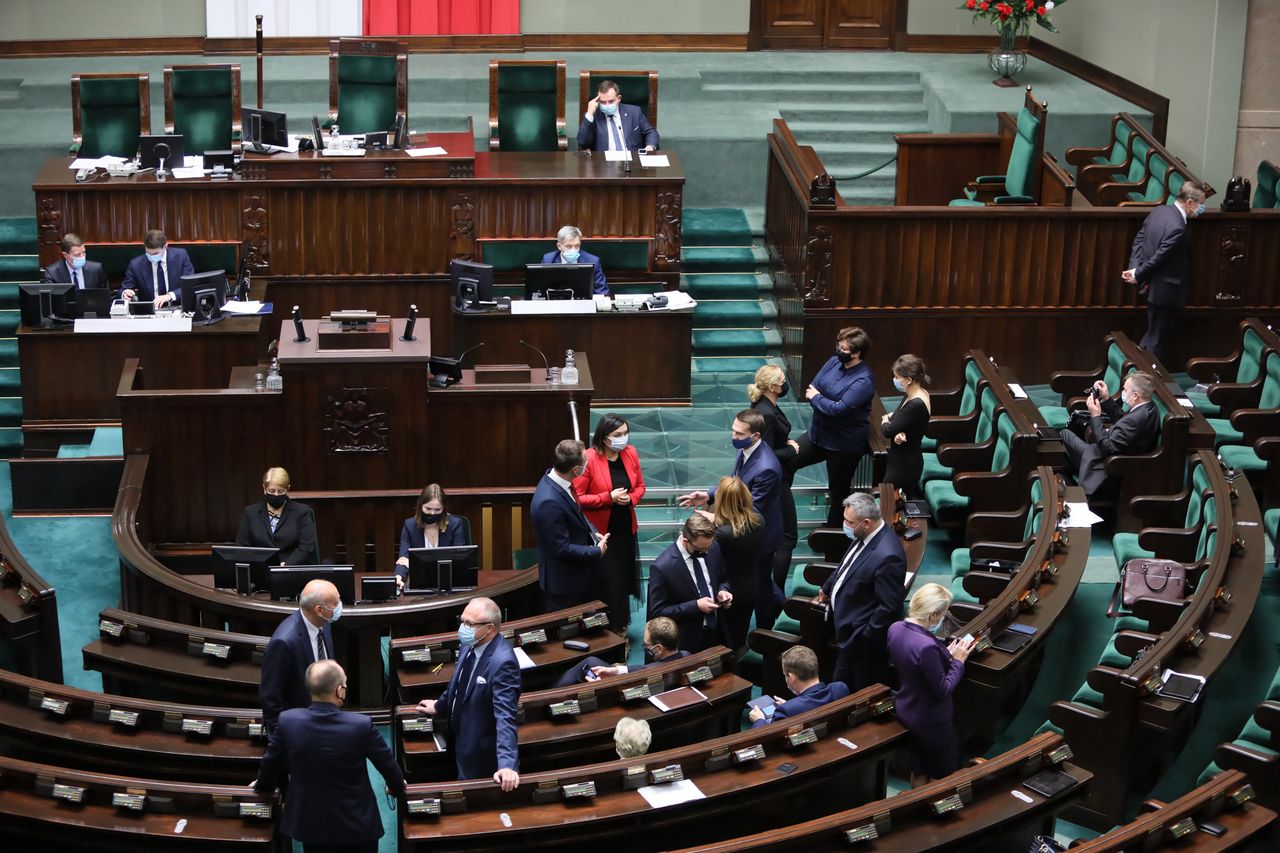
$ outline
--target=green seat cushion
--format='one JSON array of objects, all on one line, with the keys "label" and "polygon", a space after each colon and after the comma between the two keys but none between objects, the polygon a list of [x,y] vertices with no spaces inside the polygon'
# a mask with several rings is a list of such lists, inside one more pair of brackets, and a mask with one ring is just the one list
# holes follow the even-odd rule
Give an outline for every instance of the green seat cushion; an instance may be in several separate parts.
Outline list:
[{"label": "green seat cushion", "polygon": [[1129,631],[1148,632],[1150,627],[1147,621],[1139,617],[1131,615],[1125,615],[1116,618],[1113,627],[1113,631],[1117,632],[1122,631]]},{"label": "green seat cushion", "polygon": [[921,440],[921,449],[927,451],[936,451],[938,444],[937,439],[929,436],[923,436]]},{"label": "green seat cushion", "polygon": [[961,578],[968,573],[971,561],[969,548],[959,548],[952,551],[950,558],[950,566],[953,579]]},{"label": "green seat cushion", "polygon": [[968,507],[968,498],[958,494],[950,480],[933,480],[925,483],[925,498],[935,519],[941,514],[947,514],[952,511]]},{"label": "green seat cushion", "polygon": [[[984,207],[986,206],[984,202],[966,198],[967,199],[954,199],[949,202],[949,206],[959,207],[963,206],[974,207]],[[966,192],[970,192],[968,189]]]},{"label": "green seat cushion", "polygon": [[1120,532],[1113,536],[1112,543],[1117,566],[1123,567],[1127,561],[1137,558],[1151,558],[1155,557],[1155,552],[1142,548],[1139,543],[1139,534],[1135,533]]},{"label": "green seat cushion", "polygon": [[790,595],[815,597],[820,591],[820,587],[807,583],[800,577],[792,586]]},{"label": "green seat cushion", "polygon": [[173,110],[174,132],[184,136],[184,148],[188,154],[201,154],[210,150],[229,150],[232,146],[232,125],[234,120],[232,106],[232,74],[230,69],[210,68],[206,69],[174,69],[173,74]]},{"label": "green seat cushion", "polygon": [[953,474],[952,468],[939,462],[937,453],[931,453],[927,452],[922,454],[923,458],[923,465],[921,478],[921,482],[944,479],[949,480]]},{"label": "green seat cushion", "polygon": [[113,79],[82,79],[80,83],[80,98],[82,142],[78,155],[82,157],[98,157],[109,155],[132,158],[137,151],[141,125],[139,81],[136,77]]},{"label": "green seat cushion", "polygon": [[1048,721],[1046,721],[1036,730],[1035,734],[1042,734],[1048,732],[1052,732],[1062,736],[1065,732],[1059,727]]},{"label": "green seat cushion", "polygon": [[1253,747],[1267,752],[1271,754],[1277,754],[1268,745],[1272,738],[1271,733],[1256,722],[1252,715],[1241,730],[1239,740],[1245,741]]},{"label": "green seat cushion", "polygon": [[1212,428],[1215,434],[1215,445],[1220,446],[1224,444],[1237,444],[1243,442],[1244,436],[1242,432],[1234,427],[1227,418],[1208,417],[1206,420]]},{"label": "green seat cushion", "polygon": [[1194,407],[1206,416],[1210,416],[1219,414],[1221,410],[1219,406],[1211,402],[1205,392],[1190,389],[1185,392],[1187,396],[1192,402]]},{"label": "green seat cushion", "polygon": [[1086,682],[1078,689],[1072,698],[1072,702],[1090,707],[1099,710],[1104,710],[1104,698],[1102,694],[1091,687]]},{"label": "green seat cushion", "polygon": [[1219,453],[1226,464],[1230,467],[1249,472],[1260,472],[1266,470],[1266,462],[1259,457],[1252,447],[1239,445],[1228,445],[1220,448]]},{"label": "green seat cushion", "polygon": [[498,70],[498,136],[500,148],[505,151],[558,151],[558,139],[556,121],[558,116],[557,89],[557,71],[554,65],[541,66],[500,66]]},{"label": "green seat cushion", "polygon": [[975,596],[969,593],[963,586],[963,577],[959,577],[952,580],[950,587],[953,598],[953,602],[958,602],[972,604],[979,604],[980,600]]},{"label": "green seat cushion", "polygon": [[1106,666],[1118,669],[1126,669],[1131,665],[1132,661],[1130,657],[1119,652],[1116,646],[1116,638],[1114,634],[1107,644],[1100,656],[1098,661],[1099,665]]},{"label": "green seat cushion", "polygon": [[1196,783],[1199,786],[1207,782],[1217,775],[1222,772],[1222,768],[1214,762],[1211,762],[1199,776]]},{"label": "green seat cushion", "polygon": [[773,627],[774,631],[796,635],[799,636],[801,627],[799,622],[786,614],[782,614],[777,619]]},{"label": "green seat cushion", "polygon": [[1070,412],[1065,406],[1038,406],[1039,412],[1044,419],[1046,425],[1060,429],[1066,428],[1070,420]]}]

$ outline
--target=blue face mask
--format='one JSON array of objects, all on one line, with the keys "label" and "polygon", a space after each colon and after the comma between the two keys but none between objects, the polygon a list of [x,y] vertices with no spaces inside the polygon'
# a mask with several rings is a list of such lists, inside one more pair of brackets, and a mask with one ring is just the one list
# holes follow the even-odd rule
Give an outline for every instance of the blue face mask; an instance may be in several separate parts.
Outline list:
[{"label": "blue face mask", "polygon": [[892,383],[896,390],[902,393],[906,393],[906,389],[904,384],[897,376],[893,376]]},{"label": "blue face mask", "polygon": [[1197,207],[1195,211],[1195,215],[1198,216],[1202,215],[1205,211],[1206,207],[1204,203],[1200,203]]},{"label": "blue face mask", "polygon": [[609,438],[610,448],[616,452],[620,452],[628,446],[629,436],[621,436],[623,437]]},{"label": "blue face mask", "polygon": [[147,260],[154,264],[160,263],[163,259],[165,253],[161,252],[156,254],[146,254]]},{"label": "blue face mask", "polygon": [[844,533],[849,540],[857,540],[856,528],[846,523],[845,522],[842,526]]},{"label": "blue face mask", "polygon": [[931,633],[936,635],[941,631],[943,624],[944,620],[940,619],[937,623],[933,625],[928,629]]},{"label": "blue face mask", "polygon": [[735,438],[731,439],[732,444],[735,449],[743,450],[753,445],[754,439],[750,437],[741,439]]},{"label": "blue face mask", "polygon": [[337,622],[341,617],[343,610],[343,605],[341,599],[333,610],[332,616],[328,620],[330,624]]},{"label": "blue face mask", "polygon": [[576,249],[571,250],[561,250],[561,255],[565,263],[575,263],[579,260],[580,254],[580,250]]},{"label": "blue face mask", "polygon": [[85,257],[76,257],[71,260],[71,263],[74,268],[78,270],[84,268],[87,262]]},{"label": "blue face mask", "polygon": [[600,104],[599,109],[604,115],[612,117],[618,112],[618,105],[616,102],[611,104]]},{"label": "blue face mask", "polygon": [[459,627],[458,636],[460,644],[465,647],[471,647],[475,645],[476,641],[476,631],[474,626],[464,624]]}]

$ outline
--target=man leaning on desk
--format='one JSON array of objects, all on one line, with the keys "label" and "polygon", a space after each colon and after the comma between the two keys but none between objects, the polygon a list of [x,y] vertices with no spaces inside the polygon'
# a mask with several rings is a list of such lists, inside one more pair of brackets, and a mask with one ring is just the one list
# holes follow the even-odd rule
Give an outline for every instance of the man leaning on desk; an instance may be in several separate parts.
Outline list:
[{"label": "man leaning on desk", "polygon": [[125,300],[154,301],[158,309],[171,302],[181,300],[181,277],[195,273],[189,254],[184,249],[168,246],[166,236],[162,230],[153,229],[147,232],[144,239],[145,254],[134,258],[128,263],[121,290],[121,297]]},{"label": "man leaning on desk", "polygon": [[659,148],[659,134],[649,123],[644,110],[640,107],[622,103],[617,84],[606,79],[598,85],[596,97],[589,101],[578,132],[577,141],[580,150],[642,150],[649,152]]},{"label": "man leaning on desk", "polygon": [[62,259],[48,266],[45,270],[47,280],[53,283],[74,284],[78,290],[107,288],[109,284],[102,264],[87,260],[85,247],[81,238],[73,233],[67,233],[60,242]]}]

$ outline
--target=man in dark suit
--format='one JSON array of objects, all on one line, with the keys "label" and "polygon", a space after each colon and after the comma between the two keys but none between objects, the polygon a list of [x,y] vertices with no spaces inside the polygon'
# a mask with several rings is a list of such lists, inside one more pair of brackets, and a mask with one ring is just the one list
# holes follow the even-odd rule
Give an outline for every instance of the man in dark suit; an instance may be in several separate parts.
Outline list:
[{"label": "man in dark suit", "polygon": [[633,666],[622,664],[612,664],[596,656],[589,656],[566,672],[553,686],[562,687],[622,674],[637,672],[656,664],[689,656],[689,652],[679,649],[679,629],[671,618],[660,616],[648,620],[645,625],[642,640],[645,651],[651,662]]},{"label": "man in dark suit", "polygon": [[659,134],[650,124],[644,110],[639,107],[622,103],[616,83],[605,80],[597,86],[597,96],[588,102],[586,112],[580,124],[577,140],[580,150],[641,150],[650,152],[659,148]]},{"label": "man in dark suit", "polygon": [[284,835],[302,843],[307,853],[345,851],[374,853],[384,830],[366,768],[366,760],[371,761],[383,777],[391,794],[402,795],[406,783],[394,755],[367,715],[342,711],[347,692],[347,676],[337,661],[325,660],[312,663],[306,671],[306,688],[311,699],[309,707],[286,710],[272,731],[254,788],[262,794],[280,788],[287,776],[289,783],[280,828]]},{"label": "man in dark suit", "polygon": [[607,549],[609,533],[599,534],[587,520],[578,504],[571,482],[583,472],[585,448],[581,441],[565,440],[556,445],[554,467],[546,473],[537,486],[531,503],[531,513],[539,559],[539,581],[547,610],[552,611],[572,607],[590,600],[592,573]]},{"label": "man in dark suit", "polygon": [[87,260],[85,246],[80,237],[73,233],[67,233],[60,242],[62,259],[48,266],[45,270],[47,280],[54,283],[75,284],[77,289],[100,289],[109,287],[109,282],[101,263]]},{"label": "man in dark suit", "polygon": [[732,605],[733,596],[729,589],[712,522],[696,512],[687,519],[677,540],[657,556],[651,565],[648,586],[648,618],[664,616],[673,620],[679,628],[679,646],[693,654],[723,642],[724,628],[719,617],[719,611]]},{"label": "man in dark suit", "polygon": [[582,234],[580,229],[571,225],[561,227],[557,235],[557,251],[546,253],[541,260],[543,264],[563,263],[572,264],[593,264],[593,293],[600,295],[609,295],[610,293],[599,257],[581,250]]},{"label": "man in dark suit", "polygon": [[844,683],[837,681],[828,684],[820,682],[817,655],[806,646],[797,645],[785,650],[780,660],[786,686],[793,696],[790,700],[774,696],[775,708],[772,717],[767,717],[759,707],[753,707],[748,715],[754,728],[789,717],[793,717],[850,695],[849,690]]},{"label": "man in dark suit", "polygon": [[454,750],[459,780],[491,778],[507,792],[519,786],[517,727],[516,717],[521,688],[519,664],[511,647],[500,631],[501,610],[490,598],[475,598],[470,601],[462,613],[459,637],[463,652],[445,691],[439,699],[421,701],[417,708],[421,713],[448,717],[452,734],[450,748]]},{"label": "man in dark suit", "polygon": [[[772,448],[761,439],[765,424],[764,416],[754,409],[745,409],[736,414],[731,429],[731,440],[737,455],[732,475],[741,479],[751,492],[753,507],[763,518],[765,533],[756,567],[756,623],[759,628],[771,628],[781,610],[782,595],[772,580],[773,555],[782,542],[784,531],[782,509],[783,470]],[[682,507],[710,505],[714,502],[716,489],[697,491],[681,496],[678,501]]]},{"label": "man in dark suit", "polygon": [[[1086,441],[1069,430],[1060,431],[1069,468],[1088,497],[1093,497],[1113,485],[1107,476],[1106,459],[1115,454],[1134,455],[1148,453],[1157,446],[1160,425],[1158,408],[1152,403],[1155,379],[1146,372],[1132,372],[1124,378],[1119,402],[1110,399],[1107,387],[1103,381],[1095,382],[1094,391],[1086,399],[1093,441]],[[1104,425],[1102,415],[1105,410],[1112,422],[1109,428]]]},{"label": "man in dark suit", "polygon": [[1169,357],[1168,347],[1174,334],[1177,312],[1188,303],[1190,260],[1186,228],[1188,220],[1203,213],[1206,191],[1200,184],[1188,180],[1180,189],[1173,204],[1156,206],[1145,220],[1134,240],[1129,261],[1131,267],[1121,273],[1124,282],[1140,285],[1140,292],[1146,292],[1148,304],[1148,327],[1139,344],[1163,362]]},{"label": "man in dark suit", "polygon": [[195,272],[188,253],[184,249],[167,246],[167,239],[163,231],[153,229],[147,232],[144,239],[144,255],[136,257],[129,262],[121,288],[121,297],[126,300],[155,301],[157,308],[181,300],[181,277]]},{"label": "man in dark suit", "polygon": [[876,500],[866,493],[854,493],[845,499],[843,505],[845,534],[853,541],[835,573],[824,583],[815,603],[828,605],[828,619],[832,621],[839,650],[832,681],[843,682],[852,693],[887,677],[887,633],[889,625],[901,618],[906,569],[905,553],[899,538],[883,520]]},{"label": "man in dark suit", "polygon": [[315,661],[334,658],[331,623],[340,619],[342,604],[337,587],[327,580],[314,579],[303,588],[298,610],[283,620],[273,633],[266,649],[262,665],[259,692],[264,724],[269,728],[274,726],[282,712],[289,709],[306,707],[310,702],[305,680],[306,669]]}]

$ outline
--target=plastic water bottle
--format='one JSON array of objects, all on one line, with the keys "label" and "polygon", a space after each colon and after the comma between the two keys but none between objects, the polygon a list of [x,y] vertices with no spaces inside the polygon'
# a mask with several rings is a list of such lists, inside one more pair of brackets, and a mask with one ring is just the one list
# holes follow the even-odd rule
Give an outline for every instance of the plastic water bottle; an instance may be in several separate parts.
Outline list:
[{"label": "plastic water bottle", "polygon": [[273,357],[271,361],[266,379],[266,387],[267,391],[281,392],[283,388],[282,377],[280,372],[277,358]]},{"label": "plastic water bottle", "polygon": [[329,138],[329,149],[336,149],[339,147],[340,133],[339,125],[336,123],[330,127]]},{"label": "plastic water bottle", "polygon": [[574,350],[566,350],[565,359],[565,365],[561,373],[561,384],[570,385],[576,385],[579,381],[579,374],[575,362],[575,355]]}]

